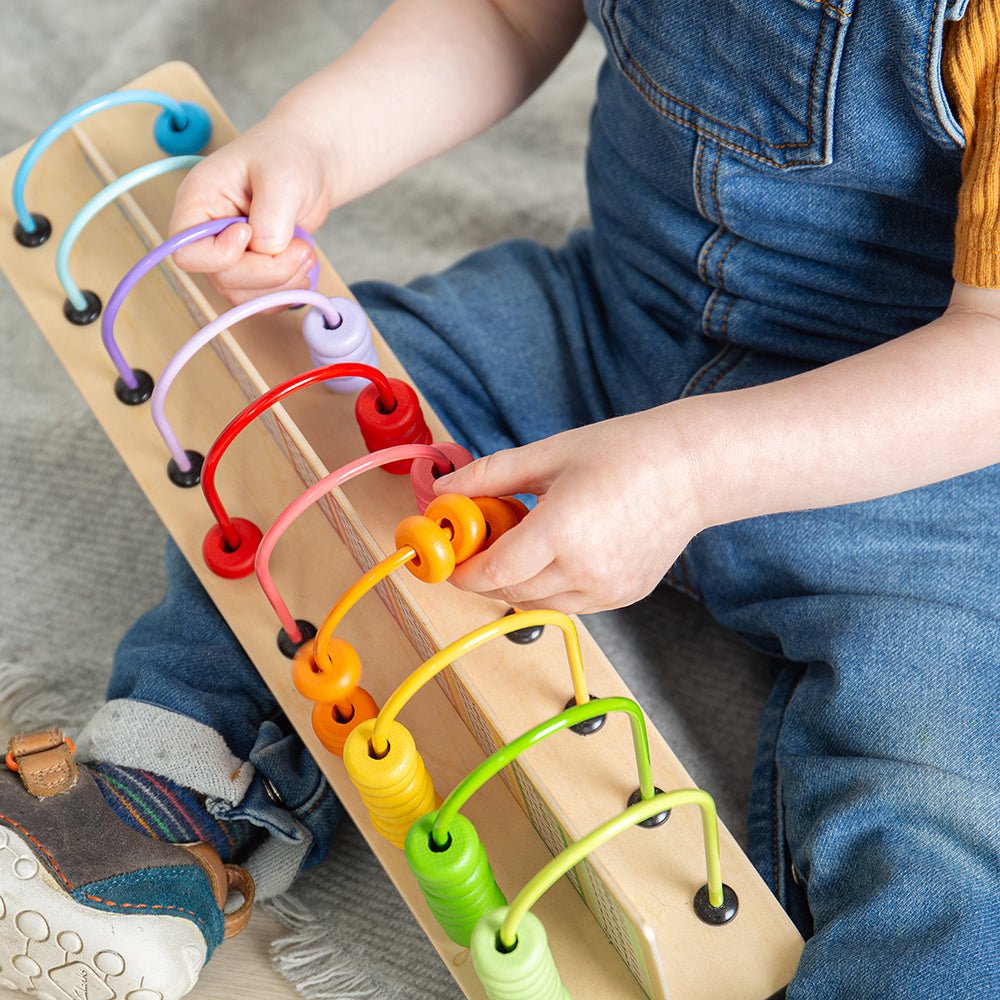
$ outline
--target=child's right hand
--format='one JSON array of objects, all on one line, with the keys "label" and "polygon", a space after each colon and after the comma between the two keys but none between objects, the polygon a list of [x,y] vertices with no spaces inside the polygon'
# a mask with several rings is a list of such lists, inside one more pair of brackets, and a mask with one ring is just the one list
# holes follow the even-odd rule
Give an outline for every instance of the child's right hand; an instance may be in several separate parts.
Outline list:
[{"label": "child's right hand", "polygon": [[328,181],[328,156],[308,139],[308,132],[295,123],[269,117],[205,159],[186,176],[179,189],[169,227],[172,234],[210,219],[246,214],[250,223],[230,226],[214,238],[206,238],[178,250],[173,257],[185,271],[206,273],[219,293],[234,305],[271,291],[306,288],[315,257],[309,244],[292,236],[296,224],[311,232],[321,224],[332,207]]}]

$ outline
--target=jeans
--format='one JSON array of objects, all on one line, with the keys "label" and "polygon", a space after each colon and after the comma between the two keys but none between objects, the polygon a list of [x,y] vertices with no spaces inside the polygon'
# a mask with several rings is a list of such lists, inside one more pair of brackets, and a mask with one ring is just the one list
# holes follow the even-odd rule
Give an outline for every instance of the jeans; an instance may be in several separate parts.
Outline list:
[{"label": "jeans", "polygon": [[[938,67],[945,19],[961,16],[965,3],[814,3],[803,0],[590,0],[587,11],[607,42],[609,57],[601,72],[587,165],[593,224],[555,251],[522,240],[492,248],[404,288],[365,282],[354,291],[455,439],[481,454],[689,395],[729,390],[785,378],[898,336],[938,315],[946,303],[962,139],[941,87]],[[666,577],[781,665],[774,692],[763,714],[750,820],[751,858],[809,938],[788,998],[975,997],[1000,994],[996,896],[1000,591],[996,570],[1000,466],[868,503],[751,519],[708,529],[695,537]],[[266,884],[275,891],[325,850],[339,814],[317,769],[285,730],[269,695],[175,554],[167,603],[139,622],[122,643],[106,706],[80,741],[83,754],[156,770],[211,794],[222,814],[245,816],[271,830]],[[222,689],[202,695],[206,661],[227,672]]]}]

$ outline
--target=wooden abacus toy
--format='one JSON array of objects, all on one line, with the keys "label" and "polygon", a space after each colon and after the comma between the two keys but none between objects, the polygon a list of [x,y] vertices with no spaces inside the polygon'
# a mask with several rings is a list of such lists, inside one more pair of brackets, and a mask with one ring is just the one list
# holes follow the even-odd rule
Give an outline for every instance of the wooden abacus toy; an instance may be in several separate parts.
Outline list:
[{"label": "wooden abacus toy", "polygon": [[[164,240],[179,173],[236,134],[200,77],[187,65],[167,64],[113,95],[94,99],[0,162],[0,182],[13,185],[14,203],[3,208],[0,265],[229,624],[286,711],[466,995],[472,997],[701,998],[764,1000],[791,980],[803,941],[715,814],[712,799],[691,780],[584,629],[557,612],[515,612],[488,600],[434,584],[526,513],[513,498],[432,498],[434,474],[469,460],[406,381],[405,374],[325,260],[311,277],[312,291],[276,293],[224,312],[205,282],[175,270],[168,257],[180,245],[220,231],[234,219],[217,220]],[[263,309],[304,304],[309,311],[264,315]],[[412,696],[404,727],[394,718]],[[382,603],[361,600],[374,587]]]}]

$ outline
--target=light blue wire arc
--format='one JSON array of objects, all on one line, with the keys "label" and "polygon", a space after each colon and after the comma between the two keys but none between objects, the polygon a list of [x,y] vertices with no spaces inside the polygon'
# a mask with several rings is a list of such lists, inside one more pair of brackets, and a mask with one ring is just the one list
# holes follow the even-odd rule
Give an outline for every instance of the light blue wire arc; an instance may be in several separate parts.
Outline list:
[{"label": "light blue wire arc", "polygon": [[183,128],[187,123],[187,116],[180,102],[160,92],[149,90],[125,90],[94,98],[69,112],[42,132],[32,144],[16,172],[12,190],[14,207],[18,220],[26,233],[33,233],[37,227],[25,203],[25,187],[31,171],[42,153],[62,134],[84,119],[112,107],[134,103],[150,103],[164,108],[172,117],[176,128]]},{"label": "light blue wire arc", "polygon": [[161,159],[137,168],[118,178],[89,200],[77,214],[67,228],[59,244],[56,255],[56,271],[58,279],[74,309],[85,310],[88,302],[69,272],[69,258],[74,242],[90,220],[106,206],[123,194],[142,183],[171,171],[188,169],[204,158],[195,154]]}]

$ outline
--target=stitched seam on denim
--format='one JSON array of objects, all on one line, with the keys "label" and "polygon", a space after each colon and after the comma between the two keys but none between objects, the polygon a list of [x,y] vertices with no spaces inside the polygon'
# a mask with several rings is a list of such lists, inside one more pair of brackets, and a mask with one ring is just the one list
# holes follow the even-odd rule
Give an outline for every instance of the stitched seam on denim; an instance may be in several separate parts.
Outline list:
[{"label": "stitched seam on denim", "polygon": [[716,156],[713,165],[713,169],[711,181],[711,192],[715,214],[720,227],[725,224],[722,216],[720,203],[718,196],[718,177],[721,154],[721,146],[717,145]]},{"label": "stitched seam on denim", "polygon": [[[721,255],[716,268],[716,289],[711,299],[705,317],[703,325],[707,333],[711,334],[711,324],[718,301],[722,293],[726,293],[723,272],[723,266],[728,255],[741,239],[737,236],[732,234],[732,241]],[[732,303],[731,299],[725,314],[727,318]]]},{"label": "stitched seam on denim", "polygon": [[729,364],[718,371],[710,382],[705,387],[703,394],[709,393],[713,390],[723,377],[729,374],[743,361],[749,352],[744,349],[736,352],[737,356]]},{"label": "stitched seam on denim", "polygon": [[925,59],[925,85],[930,106],[938,123],[948,137],[952,139],[951,130],[942,118],[938,104],[933,95],[931,83],[931,61],[932,47],[937,10],[940,5],[940,0],[935,0],[930,21],[928,32]]},{"label": "stitched seam on denim", "polygon": [[694,184],[694,190],[696,206],[700,215],[704,218],[707,218],[707,212],[704,205],[701,188],[702,180],[702,168],[704,156],[705,140],[704,136],[698,135],[695,159]]},{"label": "stitched seam on denim", "polygon": [[727,343],[694,374],[682,391],[678,398],[686,398],[692,395],[710,371],[723,362],[730,352],[734,350],[734,345]]},{"label": "stitched seam on denim", "polygon": [[716,181],[721,150],[721,146],[716,144],[716,154],[713,166],[711,186],[711,192],[713,197],[714,209],[718,224],[716,229],[706,242],[699,254],[698,263],[699,274],[703,283],[708,284],[707,265],[708,257],[718,240],[726,231],[721,222],[717,193]]},{"label": "stitched seam on denim", "polygon": [[846,19],[851,16],[847,11],[826,0],[819,0],[823,7]]},{"label": "stitched seam on denim", "polygon": [[[820,3],[821,14],[808,85],[809,96],[807,108],[807,136],[804,141],[795,143],[772,143],[749,131],[712,116],[695,106],[682,101],[657,85],[636,60],[626,46],[620,31],[615,30],[613,33],[618,40],[620,50],[629,62],[656,93],[660,94],[665,99],[692,112],[705,120],[750,138],[771,149],[798,149],[810,146],[813,140],[812,133],[813,128],[812,113],[815,77],[821,43],[829,12],[826,3]],[[602,18],[610,39],[612,34],[612,28],[606,13],[602,10]],[[640,82],[622,66],[623,72],[642,92]],[[693,123],[687,123],[679,117],[675,119],[697,129]],[[743,147],[733,146],[739,150]]]},{"label": "stitched seam on denim", "polygon": [[303,813],[296,818],[305,819],[318,809],[320,805],[324,802],[326,797],[325,793],[321,793],[317,797],[315,802]]},{"label": "stitched seam on denim", "polygon": [[778,812],[780,805],[778,788],[779,774],[776,758],[772,765],[772,850],[773,878],[776,893],[781,893],[783,882],[781,874],[782,870],[780,855]]}]

